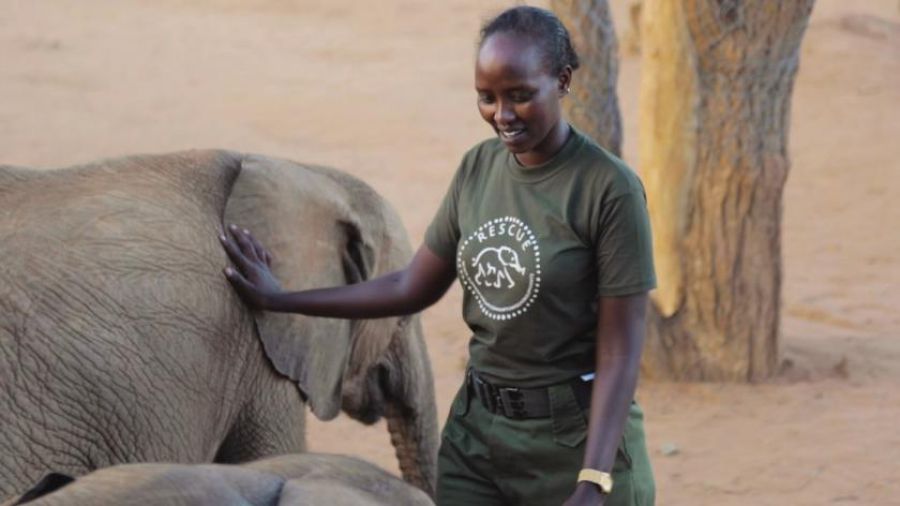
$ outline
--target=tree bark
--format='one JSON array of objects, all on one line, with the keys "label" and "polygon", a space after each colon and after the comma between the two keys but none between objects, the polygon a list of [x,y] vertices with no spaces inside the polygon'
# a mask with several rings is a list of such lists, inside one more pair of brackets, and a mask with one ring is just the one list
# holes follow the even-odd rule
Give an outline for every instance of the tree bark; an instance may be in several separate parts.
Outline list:
[{"label": "tree bark", "polygon": [[569,94],[563,102],[564,112],[569,122],[615,155],[620,156],[622,139],[620,112],[615,88],[618,74],[618,42],[607,0],[551,0],[550,7],[569,30],[572,41],[581,61],[581,67],[575,75]]},{"label": "tree bark", "polygon": [[628,5],[629,23],[624,36],[624,45],[628,54],[633,55],[640,55],[640,27],[641,13],[643,6],[643,0],[630,0]]},{"label": "tree bark", "polygon": [[640,101],[640,158],[654,234],[654,251],[659,281],[649,318],[643,371],[651,377],[674,379],[752,381],[771,375],[776,369],[782,268],[781,251],[782,192],[789,167],[787,148],[791,93],[799,61],[799,47],[815,0],[682,0],[644,0],[642,28],[642,77]]}]

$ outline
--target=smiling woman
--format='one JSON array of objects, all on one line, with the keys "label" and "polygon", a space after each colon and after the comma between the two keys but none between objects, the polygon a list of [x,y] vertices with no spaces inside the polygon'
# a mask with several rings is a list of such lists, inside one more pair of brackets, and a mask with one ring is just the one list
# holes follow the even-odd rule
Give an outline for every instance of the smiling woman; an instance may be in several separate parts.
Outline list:
[{"label": "smiling woman", "polygon": [[645,195],[640,181],[630,169],[562,119],[561,102],[566,96],[579,62],[565,28],[550,11],[519,6],[504,12],[483,26],[475,69],[479,114],[498,135],[466,153],[445,200],[426,235],[426,246],[443,258],[456,261],[458,275],[466,290],[464,314],[472,332],[469,380],[457,396],[444,432],[439,458],[438,504],[569,504],[646,505],[654,502],[654,483],[644,442],[641,410],[632,403],[642,342],[646,292],[655,286]]},{"label": "smiling woman", "polygon": [[578,63],[566,30],[551,12],[531,7],[516,7],[500,14],[482,29],[474,74],[480,114],[498,135],[473,147],[464,157],[413,261],[400,271],[354,285],[289,293],[280,291],[268,267],[266,250],[248,232],[221,238],[237,269],[226,269],[226,275],[245,301],[261,309],[343,318],[371,318],[419,311],[439,300],[457,276],[464,287],[463,314],[471,332],[468,377],[454,400],[439,451],[437,499],[439,505],[544,505],[561,504],[652,505],[655,491],[643,434],[642,413],[633,400],[643,339],[647,292],[655,286],[645,194],[640,180],[625,164],[564,121],[560,109]]}]

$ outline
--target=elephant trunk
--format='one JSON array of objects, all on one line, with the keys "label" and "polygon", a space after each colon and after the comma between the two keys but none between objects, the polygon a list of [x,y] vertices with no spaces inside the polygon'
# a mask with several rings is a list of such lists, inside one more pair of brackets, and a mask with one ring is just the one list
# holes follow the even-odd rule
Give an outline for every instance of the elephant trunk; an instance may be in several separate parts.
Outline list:
[{"label": "elephant trunk", "polygon": [[422,335],[421,323],[418,318],[412,318],[393,340],[387,351],[388,373],[385,379],[389,385],[382,385],[386,394],[385,414],[391,439],[404,480],[434,497],[437,469],[437,452],[439,443],[432,371]]},{"label": "elephant trunk", "polygon": [[[435,492],[438,441],[437,419],[432,372],[418,315],[395,319],[358,320],[354,323],[356,335],[349,367],[342,386],[342,409],[353,418],[369,425],[385,416],[404,480],[431,495]],[[390,327],[390,339],[379,341],[373,336],[384,335],[385,327]]]},{"label": "elephant trunk", "polygon": [[386,419],[391,438],[391,442],[395,449],[401,473],[405,481],[433,496],[435,491],[436,473],[430,471],[436,468],[435,457],[428,451],[424,451],[429,445],[420,440],[423,429],[414,427],[410,415],[405,408],[397,403],[391,402],[386,407]]}]

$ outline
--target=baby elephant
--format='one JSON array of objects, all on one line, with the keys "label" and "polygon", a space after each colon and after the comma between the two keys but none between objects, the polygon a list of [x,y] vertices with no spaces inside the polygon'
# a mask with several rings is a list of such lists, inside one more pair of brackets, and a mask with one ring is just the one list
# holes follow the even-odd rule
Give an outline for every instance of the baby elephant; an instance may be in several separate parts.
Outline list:
[{"label": "baby elephant", "polygon": [[221,271],[229,263],[218,237],[226,223],[240,223],[271,248],[273,271],[289,288],[300,289],[356,283],[397,270],[408,263],[412,251],[400,219],[383,197],[360,181],[340,171],[254,155],[215,150],[132,156],[75,167],[46,171],[0,166],[0,502],[27,489],[51,471],[77,476],[118,464],[149,462],[237,464],[281,454],[303,453],[306,449],[305,412],[327,421],[343,412],[367,424],[385,417],[397,449],[399,467],[407,481],[429,492],[434,490],[438,437],[433,381],[419,317],[349,320],[251,311],[232,290]]},{"label": "baby elephant", "polygon": [[110,505],[174,505],[191,506],[268,505],[291,506],[295,505],[362,506],[405,506],[434,505],[425,493],[373,465],[358,459],[344,456],[306,453],[277,456],[241,465],[208,464],[200,465],[165,464],[126,464],[98,470],[43,496],[31,492],[18,501],[14,500],[7,505],[25,504],[29,506]]}]

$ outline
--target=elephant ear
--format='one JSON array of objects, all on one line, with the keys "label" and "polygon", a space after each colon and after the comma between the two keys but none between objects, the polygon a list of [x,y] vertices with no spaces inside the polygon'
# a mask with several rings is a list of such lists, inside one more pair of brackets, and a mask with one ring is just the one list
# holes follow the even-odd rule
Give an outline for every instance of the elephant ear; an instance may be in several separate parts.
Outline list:
[{"label": "elephant ear", "polygon": [[[353,196],[347,187],[329,175],[329,169],[309,167],[286,161],[251,155],[244,158],[240,172],[226,206],[225,221],[250,230],[273,253],[272,269],[286,290],[299,290],[342,285],[368,279],[373,271],[375,252],[370,227],[362,226],[352,204]],[[254,315],[266,354],[277,371],[293,380],[317,417],[324,420],[334,418],[340,412],[342,381],[351,353],[355,323],[348,320],[262,312]]]}]

